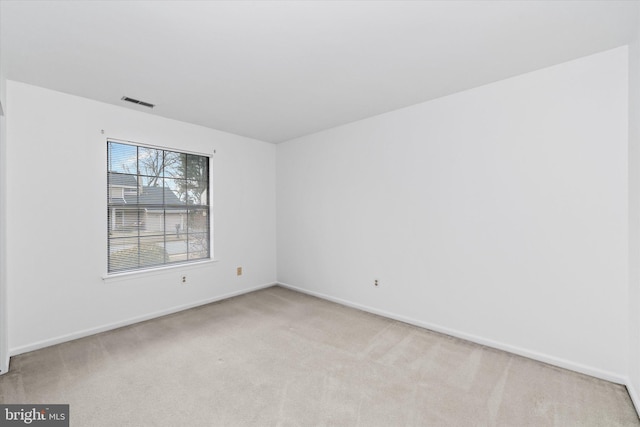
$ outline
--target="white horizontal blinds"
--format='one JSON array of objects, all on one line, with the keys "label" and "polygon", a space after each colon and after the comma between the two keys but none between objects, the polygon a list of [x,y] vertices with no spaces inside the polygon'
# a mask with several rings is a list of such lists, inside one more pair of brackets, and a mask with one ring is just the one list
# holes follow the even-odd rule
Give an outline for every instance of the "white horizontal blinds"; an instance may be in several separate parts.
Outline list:
[{"label": "white horizontal blinds", "polygon": [[210,258],[209,157],[109,141],[108,148],[108,272],[115,272]]}]

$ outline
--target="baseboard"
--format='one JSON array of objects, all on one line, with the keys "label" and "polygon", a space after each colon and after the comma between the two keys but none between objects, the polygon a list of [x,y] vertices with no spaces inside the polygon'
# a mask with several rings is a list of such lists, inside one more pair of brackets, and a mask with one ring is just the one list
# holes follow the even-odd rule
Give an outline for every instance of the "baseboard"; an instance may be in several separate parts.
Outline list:
[{"label": "baseboard", "polygon": [[199,306],[230,298],[262,289],[277,285],[299,292],[371,313],[476,343],[563,368],[626,386],[638,413],[640,413],[640,396],[628,379],[617,374],[595,368],[552,356],[488,339],[431,323],[425,322],[328,295],[280,282],[273,282],[182,305],[93,328],[83,330],[11,349],[5,360],[0,360],[0,374],[8,372],[10,360],[8,356],[13,356],[103,332],[171,314]]},{"label": "baseboard", "polygon": [[630,380],[627,380],[626,385],[627,390],[635,409],[638,416],[640,419],[640,396]]},{"label": "baseboard", "polygon": [[293,290],[323,299],[371,313],[392,319],[465,340],[525,357],[562,368],[623,385],[628,385],[627,378],[614,373],[581,364],[512,345],[492,340],[479,336],[467,333],[435,324],[418,320],[394,313],[389,312],[339,298],[333,297],[329,295],[309,290],[288,284],[280,282],[277,285]]},{"label": "baseboard", "polygon": [[[91,328],[26,345],[9,349],[9,356],[13,356],[81,338],[115,329],[144,321],[149,320],[182,311],[192,308],[241,295],[276,285],[278,284],[274,282],[260,285],[234,292],[194,302],[173,307],[155,312],[100,326],[95,328]],[[7,360],[7,370],[9,362]]]}]

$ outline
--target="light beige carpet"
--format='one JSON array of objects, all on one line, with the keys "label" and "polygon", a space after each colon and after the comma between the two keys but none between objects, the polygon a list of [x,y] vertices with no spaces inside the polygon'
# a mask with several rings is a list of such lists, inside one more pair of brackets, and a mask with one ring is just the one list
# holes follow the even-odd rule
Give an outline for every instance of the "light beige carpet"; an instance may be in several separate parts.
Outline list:
[{"label": "light beige carpet", "polygon": [[278,286],[209,305],[14,357],[8,374],[0,377],[0,403],[69,403],[72,426],[369,426],[640,426],[636,413],[624,387],[453,338],[297,293]]}]

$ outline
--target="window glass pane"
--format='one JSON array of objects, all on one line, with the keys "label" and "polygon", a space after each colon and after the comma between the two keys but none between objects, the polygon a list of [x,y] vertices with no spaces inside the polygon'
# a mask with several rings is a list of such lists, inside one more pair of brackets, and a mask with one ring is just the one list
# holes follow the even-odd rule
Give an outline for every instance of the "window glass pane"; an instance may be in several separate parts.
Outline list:
[{"label": "window glass pane", "polygon": [[108,154],[107,189],[108,209],[107,213],[108,245],[108,271],[113,272],[147,268],[165,264],[210,258],[210,249],[209,163],[208,157],[107,141]]},{"label": "window glass pane", "polygon": [[204,233],[208,232],[209,226],[208,209],[204,208],[199,209],[195,209],[191,208],[193,209],[189,209],[187,223],[188,221],[188,229],[189,233],[199,232]]},{"label": "window glass pane", "polygon": [[161,206],[165,204],[165,198],[164,179],[155,177],[141,177],[142,185],[139,191],[138,203],[141,205],[157,205]]},{"label": "window glass pane", "polygon": [[185,178],[185,173],[184,173],[186,161],[186,154],[178,153],[177,152],[165,151],[165,165],[164,176],[170,178]]},{"label": "window glass pane", "polygon": [[187,184],[185,180],[174,179],[164,178],[165,194],[166,197],[165,204],[169,206],[172,205],[178,206],[182,206],[186,204],[187,192]]},{"label": "window glass pane", "polygon": [[135,146],[112,142],[108,142],[108,167],[110,172],[117,172],[129,174],[137,174],[137,147]]},{"label": "window glass pane", "polygon": [[108,203],[116,205],[124,205],[128,203],[137,203],[137,176],[133,175],[114,173],[110,173],[108,176]]},{"label": "window glass pane", "polygon": [[166,260],[165,244],[163,236],[159,236],[155,237],[141,237],[139,246],[140,256],[140,267],[146,267],[164,264]]},{"label": "window glass pane", "polygon": [[140,176],[138,179],[140,183],[140,184],[137,190],[140,191],[145,187],[162,187],[163,185],[163,179],[162,177],[158,177]]},{"label": "window glass pane", "polygon": [[140,218],[139,211],[136,205],[126,206],[121,209],[117,209],[115,213],[116,220],[115,225],[115,229],[124,235],[137,236],[138,229],[140,222]]},{"label": "window glass pane", "polygon": [[111,238],[113,234],[115,229],[115,224],[117,217],[117,213],[116,209],[111,207],[112,206],[108,206],[107,209],[107,214],[108,234]]},{"label": "window glass pane", "polygon": [[116,193],[120,194],[120,190],[135,191],[138,184],[138,180],[137,175],[132,174],[114,173],[108,173],[108,182],[112,190],[117,190]]},{"label": "window glass pane", "polygon": [[164,207],[153,207],[151,208],[146,208],[141,216],[140,236],[164,236],[165,232],[165,222]]},{"label": "window glass pane", "polygon": [[117,271],[135,268],[139,267],[138,258],[138,238],[127,238],[109,239],[109,271]]},{"label": "window glass pane", "polygon": [[120,205],[110,205],[108,208],[108,227],[109,237],[136,237],[140,228],[140,224],[142,220],[140,213],[135,205],[133,207]]},{"label": "window glass pane", "polygon": [[202,192],[200,194],[200,203],[198,203],[202,206],[209,206],[209,193],[208,182],[205,183],[206,186]]},{"label": "window glass pane", "polygon": [[189,204],[196,205],[205,205],[208,203],[207,192],[207,188],[208,186],[207,181],[199,181],[189,180],[187,183],[187,200]]},{"label": "window glass pane", "polygon": [[208,176],[208,158],[206,157],[196,155],[188,154],[187,157],[187,167],[185,175],[185,178],[202,181],[207,180]]},{"label": "window glass pane", "polygon": [[165,246],[167,253],[168,258],[168,262],[175,262],[184,261],[188,260],[187,249],[187,235],[183,233],[178,237],[172,236],[171,238],[167,237],[167,242],[166,240]]},{"label": "window glass pane", "polygon": [[190,260],[197,259],[203,259],[209,257],[209,239],[207,233],[189,233],[189,252],[188,256]]},{"label": "window glass pane", "polygon": [[207,195],[206,190],[208,186],[208,179],[209,175],[208,170],[208,158],[202,156],[192,155],[187,155],[186,164],[185,177],[188,181],[187,185],[188,203],[193,204],[206,204]]},{"label": "window glass pane", "polygon": [[168,238],[179,238],[183,234],[187,232],[186,226],[187,226],[187,209],[171,209],[167,208],[164,213],[165,223],[165,232]]},{"label": "window glass pane", "polygon": [[139,174],[151,177],[162,177],[164,172],[164,158],[163,151],[151,148],[139,147],[138,150],[138,162]]}]

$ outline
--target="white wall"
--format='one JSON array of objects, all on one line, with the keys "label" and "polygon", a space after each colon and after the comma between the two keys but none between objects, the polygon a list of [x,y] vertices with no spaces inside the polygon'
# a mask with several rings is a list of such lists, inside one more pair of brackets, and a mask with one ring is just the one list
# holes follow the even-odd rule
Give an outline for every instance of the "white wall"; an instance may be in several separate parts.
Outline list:
[{"label": "white wall", "polygon": [[[627,47],[622,47],[277,145],[277,229],[279,282],[305,291],[607,379],[624,382],[628,365],[627,177]],[[380,287],[373,287],[374,279],[380,279]]]},{"label": "white wall", "polygon": [[1,237],[6,235],[5,207],[6,171],[6,111],[7,107],[6,102],[6,61],[2,61],[2,51],[4,50],[2,42],[0,40],[0,374],[7,373],[9,366],[8,337],[7,318],[6,277],[6,250],[5,239]]},{"label": "white wall", "polygon": [[[275,281],[275,145],[60,93],[9,80],[7,97],[11,107],[7,129],[8,225],[6,239],[8,251],[9,344],[11,355],[93,332],[271,284]],[[106,137],[206,153],[217,151],[213,161],[213,198],[215,257],[219,262],[169,270],[161,274],[137,276],[129,279],[105,283],[102,278],[107,266],[106,241]],[[244,276],[236,277],[236,266],[244,266]],[[187,285],[180,284],[182,274],[187,274]],[[66,186],[67,194],[62,196],[57,189]]]},{"label": "white wall", "polygon": [[[640,118],[640,26],[638,26],[633,42],[629,46],[629,198],[629,334],[629,346],[628,389],[638,412],[640,413]],[[638,22],[640,22],[640,6],[638,12]]]}]

